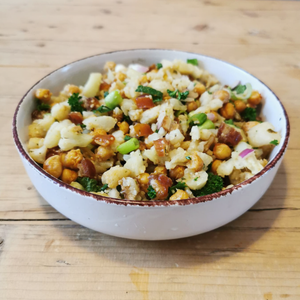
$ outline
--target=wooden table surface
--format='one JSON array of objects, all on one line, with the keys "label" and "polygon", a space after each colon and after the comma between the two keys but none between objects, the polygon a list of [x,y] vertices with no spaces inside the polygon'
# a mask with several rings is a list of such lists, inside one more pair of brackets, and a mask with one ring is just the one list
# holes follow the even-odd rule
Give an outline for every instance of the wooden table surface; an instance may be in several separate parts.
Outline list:
[{"label": "wooden table surface", "polygon": [[[149,1],[125,0],[102,1],[92,0],[43,0],[0,0],[0,122],[1,127],[0,161],[0,299],[57,300],[97,299],[110,300],[169,300],[218,299],[243,300],[300,299],[300,164],[299,155],[300,141],[298,133],[300,106],[300,2],[294,1],[155,0]],[[285,158],[271,187],[259,202],[245,214],[226,226],[205,234],[180,240],[153,242],[134,241],[108,236],[85,228],[67,219],[50,206],[40,197],[27,176],[13,144],[11,133],[12,114],[22,95],[39,79],[51,71],[67,63],[86,56],[112,50],[149,47],[185,50],[209,55],[229,61],[257,76],[275,91],[286,107],[291,121],[291,139]]]}]

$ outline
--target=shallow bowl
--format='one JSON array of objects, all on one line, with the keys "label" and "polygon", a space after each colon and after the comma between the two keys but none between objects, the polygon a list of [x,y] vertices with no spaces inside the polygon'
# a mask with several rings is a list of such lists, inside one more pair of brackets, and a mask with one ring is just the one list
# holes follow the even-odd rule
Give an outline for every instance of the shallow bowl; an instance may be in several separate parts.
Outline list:
[{"label": "shallow bowl", "polygon": [[[279,99],[267,86],[254,76],[243,70],[226,62],[210,57],[193,53],[169,50],[149,49],[138,49],[105,53],[78,60],[62,67],[46,76],[35,84],[22,98],[16,109],[13,121],[13,135],[16,146],[26,170],[34,186],[44,199],[58,211],[72,220],[84,226],[103,233],[120,237],[145,240],[162,240],[186,237],[206,232],[219,227],[233,220],[243,214],[259,200],[271,184],[282,161],[289,140],[289,121],[285,110]],[[26,147],[28,136],[27,128],[31,121],[31,113],[34,108],[34,91],[39,88],[48,88],[55,94],[62,90],[63,86],[69,83],[81,85],[85,82],[90,72],[97,72],[102,69],[106,61],[113,61],[127,65],[131,63],[137,63],[148,65],[159,62],[163,59],[181,59],[185,61],[189,58],[197,58],[205,69],[216,76],[224,84],[231,85],[239,80],[244,83],[250,82],[254,88],[262,94],[264,99],[261,114],[264,120],[270,121],[281,134],[282,138],[279,146],[275,147],[270,157],[268,165],[260,172],[251,178],[233,187],[211,195],[186,200],[172,201],[130,201],[104,197],[85,192],[72,187],[51,176],[29,157]]]}]

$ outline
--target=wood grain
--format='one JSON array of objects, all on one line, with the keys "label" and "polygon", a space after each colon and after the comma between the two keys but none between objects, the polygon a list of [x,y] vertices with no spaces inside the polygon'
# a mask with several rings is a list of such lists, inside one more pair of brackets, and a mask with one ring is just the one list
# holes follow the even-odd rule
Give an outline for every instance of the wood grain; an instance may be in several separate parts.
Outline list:
[{"label": "wood grain", "polygon": [[[0,5],[0,123],[1,132],[0,161],[0,299],[15,299],[42,300],[51,299],[157,300],[162,299],[187,300],[200,299],[248,300],[300,299],[300,197],[299,122],[300,47],[300,1],[283,1],[159,0],[148,1],[126,0],[107,1],[51,0],[1,0]],[[175,49],[201,53],[223,59],[245,69],[258,77],[275,91],[286,107],[291,121],[291,136],[289,148],[272,186],[258,203],[240,218],[212,232],[185,239],[161,242],[142,242],[111,237],[82,227],[65,218],[45,202],[37,193],[26,174],[13,144],[11,133],[11,122],[15,107],[22,96],[35,82],[53,70],[71,61],[94,54],[112,50],[150,47]]]}]

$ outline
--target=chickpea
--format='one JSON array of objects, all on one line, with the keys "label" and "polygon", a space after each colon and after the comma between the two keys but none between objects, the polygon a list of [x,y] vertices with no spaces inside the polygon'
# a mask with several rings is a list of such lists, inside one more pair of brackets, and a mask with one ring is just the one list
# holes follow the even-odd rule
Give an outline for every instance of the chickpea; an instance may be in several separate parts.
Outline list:
[{"label": "chickpea", "polygon": [[176,167],[170,170],[169,172],[169,176],[174,180],[176,180],[182,178],[184,176],[184,172],[185,168],[184,166],[176,166]]},{"label": "chickpea", "polygon": [[105,130],[103,129],[95,129],[92,133],[93,136],[100,135],[106,135],[107,134]]},{"label": "chickpea", "polygon": [[121,131],[123,131],[124,134],[127,134],[129,131],[129,124],[125,121],[121,122],[118,122],[117,125]]},{"label": "chickpea", "polygon": [[197,83],[194,87],[194,92],[198,93],[199,95],[203,94],[206,90],[206,87],[201,83]]},{"label": "chickpea", "polygon": [[216,143],[213,149],[213,153],[217,159],[225,159],[230,158],[232,152],[229,146],[225,144],[221,143]]},{"label": "chickpea", "polygon": [[255,121],[248,121],[250,122],[246,122],[242,127],[242,129],[246,132],[248,131],[253,127],[259,124],[259,122]]},{"label": "chickpea", "polygon": [[172,98],[168,95],[164,95],[166,96],[163,96],[163,100],[165,101],[170,99]]},{"label": "chickpea", "polygon": [[215,160],[214,160],[211,166],[211,172],[216,175],[217,174],[217,170],[220,165],[222,162],[222,161],[217,159]]},{"label": "chickpea", "polygon": [[191,143],[191,141],[183,141],[180,146],[182,148],[185,150],[187,150],[189,147]]},{"label": "chickpea", "polygon": [[224,102],[228,102],[230,98],[230,96],[228,92],[224,90],[220,90],[213,93],[213,98],[215,99],[219,99],[223,101]]},{"label": "chickpea", "polygon": [[107,147],[99,146],[96,152],[96,157],[101,161],[105,161],[109,159],[114,156],[114,153],[111,148]]},{"label": "chickpea", "polygon": [[198,107],[197,103],[195,101],[193,102],[189,102],[187,105],[187,111],[190,112],[196,110]]},{"label": "chickpea", "polygon": [[52,95],[48,89],[37,89],[35,92],[35,97],[40,100],[43,101],[50,101],[51,97],[51,95]]},{"label": "chickpea", "polygon": [[62,156],[61,158],[63,167],[76,170],[79,163],[82,161],[83,157],[83,156],[80,150],[78,149],[76,150],[72,150],[67,153],[62,154]]},{"label": "chickpea", "polygon": [[235,102],[234,100],[234,105],[237,112],[239,113],[243,112],[246,108],[246,103],[242,100],[236,100]]},{"label": "chickpea", "polygon": [[137,176],[137,180],[139,184],[141,190],[145,192],[147,192],[147,191],[149,184],[149,176],[151,176],[147,173],[143,173]]},{"label": "chickpea", "polygon": [[181,190],[177,190],[177,192],[171,196],[169,200],[179,200],[188,199],[189,197],[188,193],[185,191]]},{"label": "chickpea", "polygon": [[214,111],[210,111],[209,113],[214,115],[213,120],[212,118],[212,122],[217,122],[218,121],[220,116],[219,115],[218,113]]},{"label": "chickpea", "polygon": [[139,81],[141,85],[142,85],[148,82],[147,76],[145,75],[143,75],[140,79]]},{"label": "chickpea", "polygon": [[249,99],[247,100],[250,105],[255,107],[256,106],[261,103],[262,98],[261,94],[257,91],[253,91]]},{"label": "chickpea", "polygon": [[119,71],[116,75],[116,78],[120,80],[122,82],[126,79],[126,75],[124,73],[120,72]]},{"label": "chickpea", "polygon": [[44,162],[43,167],[43,169],[51,175],[57,178],[58,178],[61,176],[62,172],[62,164],[61,159],[59,155],[55,155],[50,157]]},{"label": "chickpea", "polygon": [[78,175],[77,172],[69,169],[64,169],[61,176],[62,181],[68,184],[69,184],[77,179]]},{"label": "chickpea", "polygon": [[112,61],[107,61],[104,66],[104,70],[107,71],[110,69],[110,70],[114,70],[116,66],[116,63]]},{"label": "chickpea", "polygon": [[72,85],[68,85],[67,90],[68,93],[72,95],[74,93],[80,93],[80,90],[78,86]]},{"label": "chickpea", "polygon": [[191,156],[191,160],[189,160],[188,164],[187,162],[187,167],[190,169],[195,170],[193,171],[197,172],[203,169],[204,164],[202,159],[199,157],[197,153],[193,153]]},{"label": "chickpea", "polygon": [[231,103],[227,103],[220,109],[220,113],[225,119],[229,120],[227,119],[233,119],[235,115],[235,109],[233,104]]},{"label": "chickpea", "polygon": [[157,166],[156,168],[155,166],[154,173],[155,174],[162,174],[167,175],[167,170],[165,166]]}]

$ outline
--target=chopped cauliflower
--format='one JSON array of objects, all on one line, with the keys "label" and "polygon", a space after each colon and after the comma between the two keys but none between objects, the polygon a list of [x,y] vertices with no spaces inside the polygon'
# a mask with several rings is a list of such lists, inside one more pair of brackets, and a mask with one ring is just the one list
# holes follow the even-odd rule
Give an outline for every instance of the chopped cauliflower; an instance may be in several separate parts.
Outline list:
[{"label": "chopped cauliflower", "polygon": [[65,102],[63,102],[55,104],[51,109],[51,114],[56,120],[61,121],[68,118],[68,116],[70,112],[71,108],[67,101]]},{"label": "chopped cauliflower", "polygon": [[99,87],[101,83],[102,79],[102,77],[101,73],[90,73],[88,80],[85,85],[83,89],[82,94],[87,97],[95,97],[98,91],[99,91]]},{"label": "chopped cauliflower", "polygon": [[167,90],[173,90],[173,88],[171,84],[166,81],[155,79],[150,82],[149,86],[161,92],[165,95],[168,95]]},{"label": "chopped cauliflower", "polygon": [[129,111],[132,111],[137,109],[137,105],[136,104],[133,100],[129,99],[123,99],[122,103],[121,104],[121,108],[124,114],[127,115],[128,115]]},{"label": "chopped cauliflower", "polygon": [[125,198],[131,200],[136,200],[138,193],[140,192],[139,185],[138,185],[136,180],[130,177],[125,177],[120,180],[119,183],[120,184]]},{"label": "chopped cauliflower", "polygon": [[115,124],[117,123],[117,119],[114,118],[109,116],[101,116],[97,117],[90,117],[84,120],[83,123],[85,126],[86,124],[86,128],[90,130],[98,129],[102,129],[106,131],[107,132],[114,128]]},{"label": "chopped cauliflower", "polygon": [[186,156],[186,151],[180,147],[169,152],[169,156],[171,160],[165,162],[165,167],[170,170],[171,169],[175,168],[178,165],[185,165],[187,161]]},{"label": "chopped cauliflower", "polygon": [[135,150],[137,151],[132,151],[130,154],[130,158],[127,160],[125,165],[123,166],[126,168],[130,170],[132,175],[134,176],[138,176],[140,174],[145,172],[146,167],[144,164],[142,156],[140,150]]},{"label": "chopped cauliflower", "polygon": [[32,138],[36,137],[39,138],[43,138],[47,135],[46,134],[50,127],[55,121],[54,117],[50,114],[45,114],[43,119],[38,119],[33,121],[28,127],[29,137]]},{"label": "chopped cauliflower", "polygon": [[128,113],[129,116],[132,121],[138,121],[140,119],[143,112],[143,109],[137,109],[135,110],[130,110]]},{"label": "chopped cauliflower", "polygon": [[29,154],[34,161],[40,164],[43,164],[45,160],[47,151],[47,147],[44,145],[39,148],[29,149]]},{"label": "chopped cauliflower", "polygon": [[108,196],[114,198],[121,199],[121,198],[120,194],[116,188],[111,189],[108,193]]},{"label": "chopped cauliflower", "polygon": [[118,184],[119,180],[120,180],[125,177],[131,176],[131,172],[130,170],[123,167],[117,166],[113,166],[115,167],[111,167],[108,171],[104,172],[101,179],[103,184],[108,184],[108,187],[111,188],[116,188]]},{"label": "chopped cauliflower", "polygon": [[166,135],[166,140],[169,140],[172,145],[176,148],[180,146],[181,142],[185,139],[184,135],[181,133],[179,129],[175,129],[177,130],[172,130],[171,132]]},{"label": "chopped cauliflower", "polygon": [[152,108],[148,109],[143,112],[141,116],[140,123],[144,124],[148,124],[153,122],[158,118],[160,111],[160,105],[159,105]]},{"label": "chopped cauliflower", "polygon": [[193,170],[189,169],[185,169],[184,174],[184,178],[183,180],[190,189],[194,190],[198,190],[204,187],[206,183],[208,178],[208,174],[204,171],[194,172]]}]

